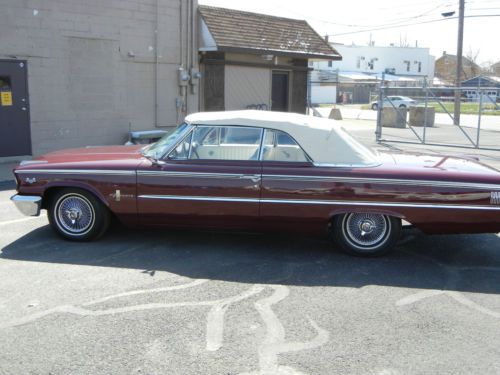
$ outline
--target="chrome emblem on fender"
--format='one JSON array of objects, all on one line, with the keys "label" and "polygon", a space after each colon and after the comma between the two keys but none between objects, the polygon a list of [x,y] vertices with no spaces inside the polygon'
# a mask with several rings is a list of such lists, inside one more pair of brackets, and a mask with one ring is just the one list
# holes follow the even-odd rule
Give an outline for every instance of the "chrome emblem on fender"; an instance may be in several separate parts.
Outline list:
[{"label": "chrome emblem on fender", "polygon": [[25,180],[26,183],[29,184],[33,184],[37,182],[35,181],[37,181],[35,177],[31,178],[27,177]]},{"label": "chrome emblem on fender", "polygon": [[500,192],[491,192],[490,204],[491,203],[493,205],[500,205]]}]

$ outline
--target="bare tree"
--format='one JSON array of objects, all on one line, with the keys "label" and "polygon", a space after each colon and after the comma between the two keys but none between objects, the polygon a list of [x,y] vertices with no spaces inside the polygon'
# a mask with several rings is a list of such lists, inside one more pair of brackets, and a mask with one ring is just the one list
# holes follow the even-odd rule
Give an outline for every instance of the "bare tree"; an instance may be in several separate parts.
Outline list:
[{"label": "bare tree", "polygon": [[410,43],[409,42],[406,34],[405,33],[404,38],[400,33],[400,38],[399,45],[397,46],[402,47],[410,47]]},{"label": "bare tree", "polygon": [[479,49],[475,50],[474,51],[470,45],[467,53],[465,57],[468,61],[465,62],[463,69],[463,73],[465,77],[465,81],[466,80],[470,78],[478,76],[481,72],[481,68],[480,67],[477,63],[477,61],[480,51]]}]

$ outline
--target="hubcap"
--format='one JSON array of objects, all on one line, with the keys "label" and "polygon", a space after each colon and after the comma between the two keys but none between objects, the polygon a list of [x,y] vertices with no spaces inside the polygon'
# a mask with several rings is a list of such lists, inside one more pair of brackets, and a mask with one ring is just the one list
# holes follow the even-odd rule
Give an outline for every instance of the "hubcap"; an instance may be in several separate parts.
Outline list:
[{"label": "hubcap", "polygon": [[346,239],[355,247],[367,250],[380,246],[386,240],[390,225],[390,223],[386,216],[378,214],[362,213],[352,213],[345,216],[343,224],[343,229]]},{"label": "hubcap", "polygon": [[56,206],[56,211],[59,227],[65,232],[73,235],[77,234],[81,235],[86,233],[92,226],[94,222],[94,217],[95,217],[93,208],[89,201],[83,196],[75,194],[71,194],[60,198]]}]

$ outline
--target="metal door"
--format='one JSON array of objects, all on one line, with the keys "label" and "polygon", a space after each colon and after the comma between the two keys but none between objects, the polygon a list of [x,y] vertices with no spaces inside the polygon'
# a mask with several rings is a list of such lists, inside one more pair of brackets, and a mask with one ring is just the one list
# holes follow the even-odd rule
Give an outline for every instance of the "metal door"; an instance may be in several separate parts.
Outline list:
[{"label": "metal door", "polygon": [[27,81],[27,68],[26,61],[14,60],[0,60],[0,157],[5,157],[27,155],[31,155],[31,138],[29,114],[29,107]]},{"label": "metal door", "polygon": [[271,109],[274,111],[279,111],[288,112],[289,106],[289,94],[288,96],[289,88],[289,73],[284,71],[272,71],[272,105]]}]

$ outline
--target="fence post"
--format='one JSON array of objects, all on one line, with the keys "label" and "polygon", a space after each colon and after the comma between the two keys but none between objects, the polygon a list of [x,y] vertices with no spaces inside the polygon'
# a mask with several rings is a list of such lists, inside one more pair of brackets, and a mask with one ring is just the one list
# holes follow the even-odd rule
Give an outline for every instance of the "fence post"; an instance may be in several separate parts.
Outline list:
[{"label": "fence post", "polygon": [[427,120],[428,100],[428,94],[427,77],[424,77],[424,89],[425,93],[424,106],[424,122],[423,135],[422,144],[425,144],[426,142],[426,136]]},{"label": "fence post", "polygon": [[480,138],[481,117],[482,113],[483,101],[483,94],[481,88],[481,76],[479,76],[478,83],[479,104],[478,117],[476,140],[475,148],[479,148]]},{"label": "fence post", "polygon": [[383,93],[384,88],[383,86],[385,78],[385,73],[382,73],[382,78],[381,82],[379,86],[378,100],[377,107],[377,113],[376,136],[376,142],[380,142],[382,134],[382,120],[381,116],[382,116],[383,103],[384,91]]}]

